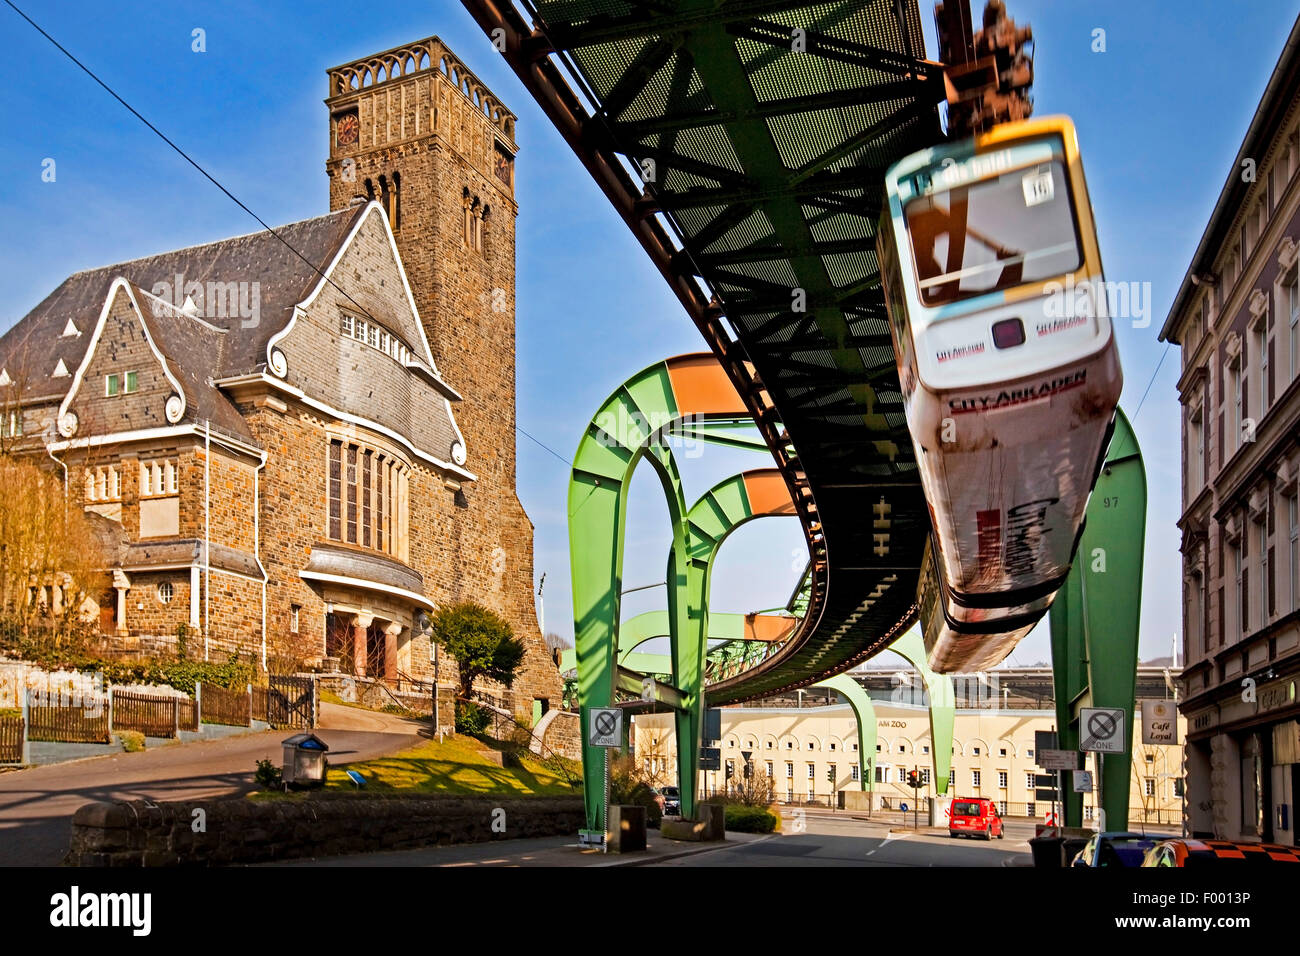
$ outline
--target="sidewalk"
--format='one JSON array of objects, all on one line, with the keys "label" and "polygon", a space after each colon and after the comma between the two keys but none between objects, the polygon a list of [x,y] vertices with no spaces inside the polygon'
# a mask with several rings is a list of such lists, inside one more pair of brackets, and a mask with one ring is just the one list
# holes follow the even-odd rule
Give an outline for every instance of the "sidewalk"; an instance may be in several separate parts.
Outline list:
[{"label": "sidewalk", "polygon": [[[242,795],[252,789],[256,760],[266,758],[279,763],[282,754],[281,741],[291,730],[268,730],[182,743],[174,742],[130,754],[100,744],[106,754],[0,774],[0,865],[58,865],[68,847],[70,818],[79,806],[90,801],[145,798],[167,800],[220,798]],[[331,766],[391,755],[419,743],[428,729],[420,721],[389,714],[376,714],[322,703],[319,734],[329,745]]]},{"label": "sidewalk", "polygon": [[264,864],[268,866],[388,867],[467,867],[490,866],[517,867],[607,867],[648,865],[779,837],[772,835],[729,833],[725,841],[706,843],[664,840],[655,829],[648,832],[646,851],[626,854],[607,854],[580,846],[575,835],[539,838],[495,841],[484,843],[315,858],[304,858]]}]

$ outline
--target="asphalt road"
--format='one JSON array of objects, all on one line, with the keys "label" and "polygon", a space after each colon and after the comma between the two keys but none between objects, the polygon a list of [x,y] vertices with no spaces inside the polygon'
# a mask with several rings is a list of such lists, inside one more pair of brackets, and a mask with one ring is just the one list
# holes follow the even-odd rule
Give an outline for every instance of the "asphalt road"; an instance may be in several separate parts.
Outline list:
[{"label": "asphalt road", "polygon": [[1033,823],[1009,822],[1005,839],[986,842],[963,838],[951,838],[944,833],[905,830],[891,831],[888,825],[840,816],[806,814],[806,831],[781,834],[665,861],[654,865],[692,867],[846,867],[871,866],[946,867],[987,867],[1032,865],[1027,840],[1033,835]]},{"label": "asphalt road", "polygon": [[[59,865],[68,846],[71,817],[78,807],[90,801],[143,798],[169,800],[233,796],[251,791],[256,760],[269,757],[278,764],[281,758],[280,743],[290,732],[279,730],[188,744],[173,744],[132,754],[124,753],[0,774],[0,866]],[[320,727],[314,731],[329,744],[331,765],[370,759],[402,750],[420,741],[421,722],[322,702]]]},{"label": "asphalt road", "polygon": [[730,834],[724,845],[704,845],[662,840],[657,831],[650,830],[647,853],[606,856],[579,848],[573,835],[447,847],[437,847],[280,862],[278,866],[373,867],[531,867],[644,866],[735,867],[837,866],[988,867],[1032,865],[1027,840],[1034,835],[1034,822],[1010,820],[1005,839],[988,842],[948,837],[946,832],[903,830],[891,832],[890,821],[871,821],[813,811],[805,814],[805,831],[770,835]]}]

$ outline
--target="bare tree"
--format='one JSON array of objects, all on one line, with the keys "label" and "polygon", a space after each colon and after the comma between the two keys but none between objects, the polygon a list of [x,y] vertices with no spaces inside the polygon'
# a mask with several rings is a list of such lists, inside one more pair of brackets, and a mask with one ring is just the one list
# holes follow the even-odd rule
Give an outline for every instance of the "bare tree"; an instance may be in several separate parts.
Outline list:
[{"label": "bare tree", "polygon": [[38,617],[50,625],[49,633],[57,645],[80,619],[81,608],[102,565],[97,542],[77,501],[66,496],[60,479],[28,456],[0,455],[0,485],[4,490],[4,503],[0,510],[0,608],[28,636]]}]

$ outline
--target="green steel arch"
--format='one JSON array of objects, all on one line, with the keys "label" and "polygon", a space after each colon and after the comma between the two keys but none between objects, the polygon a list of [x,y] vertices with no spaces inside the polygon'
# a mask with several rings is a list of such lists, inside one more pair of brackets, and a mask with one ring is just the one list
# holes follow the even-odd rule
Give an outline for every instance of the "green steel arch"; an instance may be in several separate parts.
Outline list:
[{"label": "green steel arch", "polygon": [[687,602],[685,592],[686,544],[685,503],[681,480],[669,446],[672,426],[686,418],[732,418],[746,410],[713,355],[702,353],[662,360],[631,377],[609,396],[586,428],[575,454],[568,495],[569,536],[580,725],[583,733],[584,797],[588,829],[605,830],[603,787],[609,758],[603,748],[591,748],[586,741],[591,708],[611,705],[614,694],[628,488],[632,474],[643,458],[651,463],[663,488],[672,531],[667,592],[670,640],[673,648],[675,682],[680,687],[696,656],[682,647]]},{"label": "green steel arch", "polygon": [[704,657],[710,631],[709,598],[713,562],[725,539],[738,527],[756,518],[796,514],[780,472],[773,468],[747,471],[723,480],[712,487],[691,507],[686,516],[687,554],[685,589],[688,610],[681,648],[682,668],[676,675],[685,706],[676,712],[678,775],[683,817],[694,817],[697,789],[704,703]]},{"label": "green steel arch", "polygon": [[861,753],[859,761],[861,767],[860,786],[862,790],[874,790],[874,776],[878,728],[872,699],[861,685],[845,672],[811,685],[835,690],[843,696],[852,708],[858,728],[858,736]]},{"label": "green steel arch", "polygon": [[[638,654],[635,649],[648,641],[670,636],[669,614],[664,610],[645,611],[622,622],[619,629],[617,655],[618,662],[641,673],[671,674],[671,657],[667,655]],[[770,615],[748,615],[740,613],[715,613],[710,616],[708,641],[747,642],[746,623],[753,617],[766,617]],[[562,672],[576,668],[575,648],[566,648],[561,652],[559,668]],[[649,663],[641,658],[650,658]],[[783,620],[794,620],[781,616]]]},{"label": "green steel arch", "polygon": [[[1123,753],[1103,756],[1100,806],[1105,810],[1107,830],[1127,829],[1131,770],[1132,729],[1134,716],[1147,492],[1144,463],[1133,429],[1122,410],[1117,410],[1114,430],[1103,465],[1086,510],[1086,521],[1071,571],[1050,612],[1055,705],[1060,749],[1079,749],[1079,711],[1086,707],[1123,708],[1130,730]],[[1083,796],[1066,783],[1063,795],[1066,826],[1082,826]]]},{"label": "green steel arch", "polygon": [[[901,636],[885,650],[896,652],[913,665],[921,675],[929,700],[928,711],[932,744],[932,768],[935,792],[941,796],[946,795],[951,764],[955,711],[955,699],[951,677],[945,674],[937,674],[930,669],[922,638],[915,628]],[[869,763],[873,783],[877,735],[877,728],[872,700],[860,684],[845,672],[812,685],[830,688],[842,694],[853,709],[858,725],[859,742],[867,756],[861,759],[863,789],[874,789],[866,785]]]}]

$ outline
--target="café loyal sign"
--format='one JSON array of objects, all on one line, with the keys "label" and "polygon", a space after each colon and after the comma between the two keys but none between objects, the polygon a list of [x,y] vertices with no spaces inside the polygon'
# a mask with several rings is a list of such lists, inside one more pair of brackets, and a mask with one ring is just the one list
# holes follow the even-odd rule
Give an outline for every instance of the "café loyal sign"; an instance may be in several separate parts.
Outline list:
[{"label": "caf\u00e9 loyal sign", "polygon": [[1142,700],[1141,704],[1142,724],[1142,743],[1147,745],[1177,744],[1177,709],[1174,701],[1164,700]]}]

